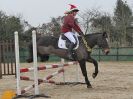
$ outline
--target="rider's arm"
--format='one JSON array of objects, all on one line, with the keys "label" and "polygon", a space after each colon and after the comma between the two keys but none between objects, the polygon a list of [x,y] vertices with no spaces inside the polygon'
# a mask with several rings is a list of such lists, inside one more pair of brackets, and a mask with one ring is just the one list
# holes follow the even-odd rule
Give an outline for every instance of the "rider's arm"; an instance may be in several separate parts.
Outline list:
[{"label": "rider's arm", "polygon": [[81,29],[78,24],[75,23],[75,28],[76,26],[77,32],[80,34],[78,35],[83,35],[83,33]]},{"label": "rider's arm", "polygon": [[78,25],[75,21],[74,17],[70,16],[72,17],[69,17],[69,21],[68,22],[69,26],[73,28],[75,31],[79,33],[79,35],[83,35],[80,33],[83,33],[79,26]]}]

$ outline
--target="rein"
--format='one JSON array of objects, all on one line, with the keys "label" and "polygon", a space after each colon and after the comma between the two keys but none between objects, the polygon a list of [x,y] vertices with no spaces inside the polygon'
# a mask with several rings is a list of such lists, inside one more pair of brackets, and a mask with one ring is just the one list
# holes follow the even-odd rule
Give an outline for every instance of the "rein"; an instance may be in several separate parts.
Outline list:
[{"label": "rein", "polygon": [[88,45],[86,40],[84,36],[82,36],[82,39],[85,46],[88,52],[92,52],[92,50]]}]

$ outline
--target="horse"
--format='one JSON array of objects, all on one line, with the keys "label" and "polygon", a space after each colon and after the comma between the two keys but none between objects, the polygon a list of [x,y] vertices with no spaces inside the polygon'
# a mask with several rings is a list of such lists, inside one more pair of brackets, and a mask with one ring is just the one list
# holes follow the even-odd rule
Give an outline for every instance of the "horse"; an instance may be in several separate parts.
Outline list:
[{"label": "horse", "polygon": [[[95,70],[93,74],[92,73],[92,77],[95,78],[97,75],[99,71],[98,70],[98,62],[94,59],[92,58],[90,54],[91,54],[91,51],[86,50],[88,49],[92,49],[95,45],[99,46],[106,55],[108,54],[110,50],[109,51],[108,36],[106,32],[102,32],[104,33],[96,33],[88,34],[84,35],[84,40],[83,40],[83,37],[78,37],[79,39],[79,47],[74,51],[76,56],[76,61],[78,61],[83,75],[85,80],[85,82],[87,86],[87,88],[92,88],[92,86],[88,78],[86,67],[86,62],[89,62],[94,64]],[[65,59],[69,60],[67,53],[68,55],[68,53],[67,49],[62,49],[58,47],[58,42],[59,38],[58,37],[50,36],[44,36],[40,37],[37,41],[37,52],[39,57],[40,55],[44,57],[46,61],[50,57],[47,57],[51,54],[53,54]],[[29,50],[29,56],[28,60],[29,59],[33,60],[32,47],[32,45],[30,45]],[[83,41],[86,40],[85,41],[85,42]]]}]

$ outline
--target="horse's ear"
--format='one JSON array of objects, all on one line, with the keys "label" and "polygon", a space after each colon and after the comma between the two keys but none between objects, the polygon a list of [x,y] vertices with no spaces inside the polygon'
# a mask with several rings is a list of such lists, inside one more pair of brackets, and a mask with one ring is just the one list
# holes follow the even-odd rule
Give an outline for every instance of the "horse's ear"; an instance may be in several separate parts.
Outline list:
[{"label": "horse's ear", "polygon": [[103,32],[103,37],[107,38],[107,33],[105,32]]}]

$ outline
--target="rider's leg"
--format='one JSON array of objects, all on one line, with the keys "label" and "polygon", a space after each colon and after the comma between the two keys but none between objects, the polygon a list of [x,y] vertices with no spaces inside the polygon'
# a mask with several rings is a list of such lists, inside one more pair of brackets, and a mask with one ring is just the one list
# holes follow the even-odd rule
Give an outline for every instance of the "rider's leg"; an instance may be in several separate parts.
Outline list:
[{"label": "rider's leg", "polygon": [[68,48],[68,55],[69,59],[73,59],[72,55],[72,51],[74,47],[74,43],[72,42],[71,42]]},{"label": "rider's leg", "polygon": [[71,42],[68,48],[68,55],[69,59],[73,59],[72,55],[72,51],[74,47],[74,45],[76,42],[75,38],[73,37],[74,33],[72,32],[68,32],[64,34]]}]

